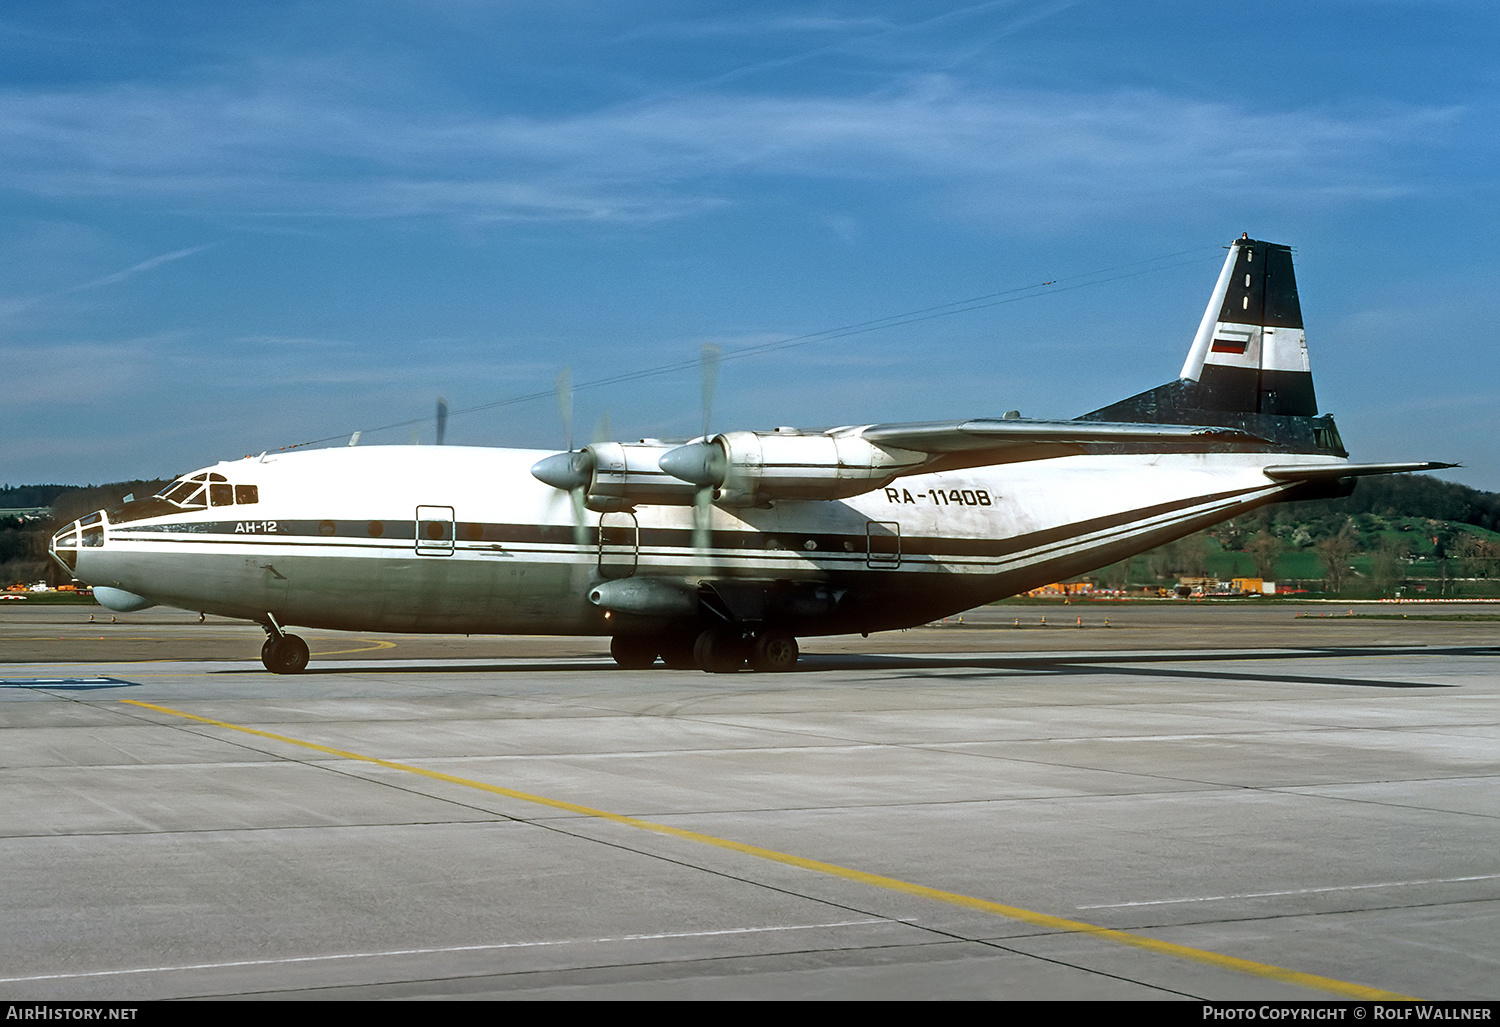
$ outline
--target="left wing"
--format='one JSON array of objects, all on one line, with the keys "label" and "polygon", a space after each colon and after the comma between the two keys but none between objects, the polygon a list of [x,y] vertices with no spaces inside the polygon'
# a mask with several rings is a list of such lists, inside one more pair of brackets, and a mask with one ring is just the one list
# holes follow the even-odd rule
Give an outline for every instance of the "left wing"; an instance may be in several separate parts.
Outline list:
[{"label": "left wing", "polygon": [[672,449],[658,458],[661,472],[713,492],[713,502],[728,506],[754,506],[784,499],[826,500],[847,498],[880,488],[900,476],[986,465],[1046,459],[1077,454],[1096,444],[1143,444],[1182,449],[1205,449],[1228,444],[1272,445],[1264,438],[1235,429],[1203,426],[1032,420],[1001,418],[929,423],[864,425],[809,432],[787,429],[764,432],[729,432]]},{"label": "left wing", "polygon": [[1013,418],[982,418],[963,421],[876,425],[855,429],[857,435],[878,445],[934,454],[980,451],[994,451],[998,456],[1010,449],[1041,445],[1059,447],[1078,453],[1083,445],[1105,443],[1152,443],[1206,447],[1226,443],[1270,444],[1264,438],[1239,430],[1224,427],[1061,420],[1032,420]]}]

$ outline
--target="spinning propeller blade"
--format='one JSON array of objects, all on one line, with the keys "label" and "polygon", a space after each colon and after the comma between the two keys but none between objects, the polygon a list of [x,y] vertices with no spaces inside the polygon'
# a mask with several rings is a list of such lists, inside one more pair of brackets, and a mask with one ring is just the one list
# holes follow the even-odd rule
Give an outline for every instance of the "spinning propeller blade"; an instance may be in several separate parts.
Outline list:
[{"label": "spinning propeller blade", "polygon": [[586,494],[592,471],[591,459],[587,451],[573,451],[573,417],[574,409],[570,366],[565,366],[559,373],[555,381],[555,391],[560,418],[564,429],[568,452],[539,463],[538,467],[549,464],[555,468],[554,473],[539,476],[566,493],[571,501],[574,543],[581,548],[588,544],[588,529],[585,510]]},{"label": "spinning propeller blade", "polygon": [[[722,349],[716,345],[706,344],[702,347],[700,364],[703,438],[705,444],[710,437],[712,405],[722,358]],[[693,513],[693,548],[701,558],[707,553],[712,542],[711,528],[714,487],[703,486],[694,494]]]},{"label": "spinning propeller blade", "polygon": [[570,366],[565,366],[558,375],[555,381],[555,390],[560,417],[564,428],[567,449],[571,451],[573,447],[572,442],[573,402]]}]

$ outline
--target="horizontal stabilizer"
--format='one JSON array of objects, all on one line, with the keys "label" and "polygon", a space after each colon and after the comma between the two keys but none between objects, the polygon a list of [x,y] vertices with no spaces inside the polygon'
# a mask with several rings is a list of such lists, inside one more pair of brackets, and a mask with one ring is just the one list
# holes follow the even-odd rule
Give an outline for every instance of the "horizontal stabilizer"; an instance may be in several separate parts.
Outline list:
[{"label": "horizontal stabilizer", "polygon": [[1320,481],[1351,477],[1421,471],[1439,470],[1459,466],[1458,464],[1438,462],[1414,462],[1407,463],[1349,464],[1328,464],[1295,466],[1273,466],[1264,468],[1265,476],[1277,481]]}]

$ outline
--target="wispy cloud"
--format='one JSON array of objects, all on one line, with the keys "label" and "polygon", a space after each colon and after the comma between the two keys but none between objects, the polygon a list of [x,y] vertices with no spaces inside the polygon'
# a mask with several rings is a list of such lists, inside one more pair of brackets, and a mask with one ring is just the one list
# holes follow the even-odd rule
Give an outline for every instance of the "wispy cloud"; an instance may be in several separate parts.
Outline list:
[{"label": "wispy cloud", "polygon": [[[986,88],[936,75],[907,80],[868,96],[780,96],[692,93],[645,105],[547,117],[462,110],[408,110],[293,88],[296,80],[270,77],[255,89],[111,87],[68,93],[13,92],[0,97],[0,148],[8,154],[0,184],[48,197],[106,196],[250,213],[349,217],[440,216],[495,219],[632,221],[681,216],[752,196],[751,182],[790,177],[896,184],[914,196],[965,197],[966,208],[1004,218],[1052,210],[1100,211],[1120,203],[1182,194],[1229,195],[1248,191],[1324,201],[1390,195],[1426,186],[1408,152],[1462,131],[1463,109],[1395,104],[1268,110],[1169,95],[1159,91],[1112,89],[1092,93]],[[200,251],[192,248],[155,258],[158,263]],[[147,262],[118,274],[126,277],[155,265]]]},{"label": "wispy cloud", "polygon": [[175,345],[176,339],[168,334],[117,340],[86,340],[43,348],[7,345],[4,350],[6,373],[0,377],[0,405],[25,417],[38,417],[50,423],[46,411],[120,403],[161,377],[152,373],[162,351]]},{"label": "wispy cloud", "polygon": [[59,295],[69,294],[119,283],[146,271],[182,259],[211,248],[214,244],[204,244],[176,250],[149,258],[127,268],[59,291]]},{"label": "wispy cloud", "polygon": [[212,243],[178,249],[149,258],[127,268],[67,287],[30,296],[0,300],[0,316],[17,313],[65,296],[120,283],[157,267],[192,256],[216,245]]}]

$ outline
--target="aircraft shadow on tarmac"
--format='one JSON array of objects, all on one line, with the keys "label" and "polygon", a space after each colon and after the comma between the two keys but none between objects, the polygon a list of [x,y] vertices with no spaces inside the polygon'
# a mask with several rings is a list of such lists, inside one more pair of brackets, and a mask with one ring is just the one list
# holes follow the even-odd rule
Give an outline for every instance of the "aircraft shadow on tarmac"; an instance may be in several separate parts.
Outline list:
[{"label": "aircraft shadow on tarmac", "polygon": [[[1063,655],[1002,655],[988,654],[928,656],[920,655],[804,654],[792,676],[856,670],[916,671],[926,678],[941,670],[943,678],[993,677],[997,671],[1015,677],[1062,676],[1082,673],[1191,680],[1310,684],[1401,689],[1431,689],[1459,687],[1451,683],[1277,672],[1174,668],[1162,665],[1175,663],[1307,661],[1368,656],[1435,657],[1493,657],[1500,654],[1498,647],[1388,647],[1326,648],[1289,651],[1212,651]],[[467,662],[408,664],[380,661],[363,661],[357,666],[309,667],[303,675],[489,673],[493,674],[588,673],[640,675],[641,671],[625,671],[603,658],[562,657],[554,660],[477,664]],[[713,675],[713,679],[765,685],[790,681],[789,675]],[[218,670],[212,674],[264,674],[259,667]],[[698,671],[681,671],[682,675],[697,675]]]}]

